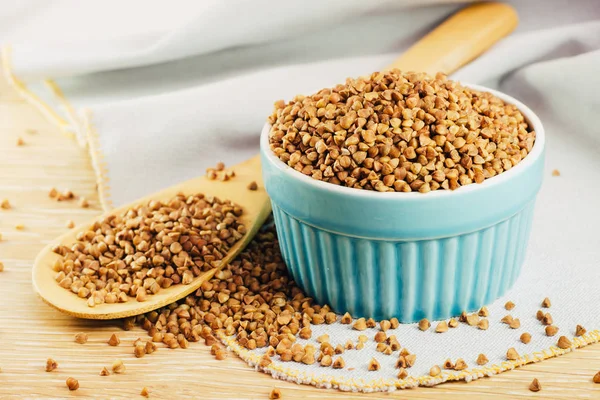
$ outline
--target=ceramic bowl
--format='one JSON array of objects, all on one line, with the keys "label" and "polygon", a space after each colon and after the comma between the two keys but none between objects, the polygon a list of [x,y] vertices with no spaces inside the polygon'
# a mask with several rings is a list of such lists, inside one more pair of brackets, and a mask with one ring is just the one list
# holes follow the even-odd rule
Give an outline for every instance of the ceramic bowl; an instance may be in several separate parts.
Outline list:
[{"label": "ceramic bowl", "polygon": [[545,147],[544,129],[539,119],[528,107],[508,95],[476,85],[465,85],[477,90],[490,92],[508,103],[516,105],[537,134],[533,150],[516,166],[479,184],[470,184],[453,191],[441,190],[425,193],[378,192],[345,187],[316,180],[293,169],[277,158],[269,148],[269,124],[265,125],[261,135],[262,170],[266,189],[270,196],[282,254],[294,281],[320,304],[328,304],[338,313],[348,312],[354,317],[370,317],[381,319],[396,317],[403,322],[414,322],[424,318],[439,320],[458,315],[463,311],[473,311],[503,295],[517,279],[525,256],[532,220],[535,200],[542,182]]}]

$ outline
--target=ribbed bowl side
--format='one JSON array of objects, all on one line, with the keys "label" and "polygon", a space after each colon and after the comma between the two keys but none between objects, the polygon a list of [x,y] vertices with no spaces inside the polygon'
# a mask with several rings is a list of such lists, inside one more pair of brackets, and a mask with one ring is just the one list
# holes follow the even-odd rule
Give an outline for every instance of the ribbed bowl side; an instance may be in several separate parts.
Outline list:
[{"label": "ribbed bowl side", "polygon": [[328,232],[306,224],[290,216],[273,203],[273,211],[283,257],[295,281],[320,304],[328,304],[339,313],[349,312],[354,317],[372,317],[376,319],[398,318],[405,323],[414,322],[424,318],[438,320],[458,315],[463,311],[475,310],[503,295],[517,279],[525,255],[533,214],[534,200],[510,218],[487,228],[471,233],[438,239],[413,241],[389,241],[358,238]]}]

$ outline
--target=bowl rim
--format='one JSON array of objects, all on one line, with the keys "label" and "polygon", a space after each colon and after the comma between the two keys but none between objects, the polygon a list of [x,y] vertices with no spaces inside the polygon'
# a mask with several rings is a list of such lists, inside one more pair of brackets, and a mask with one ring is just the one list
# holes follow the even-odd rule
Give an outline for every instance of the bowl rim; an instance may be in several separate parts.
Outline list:
[{"label": "bowl rim", "polygon": [[540,119],[531,109],[518,100],[502,92],[479,85],[460,82],[461,85],[479,91],[491,93],[505,102],[516,106],[536,133],[536,138],[533,148],[523,160],[509,170],[487,179],[480,184],[474,183],[451,190],[437,190],[426,193],[414,192],[380,192],[372,190],[365,190],[338,185],[314,179],[297,171],[282,161],[271,151],[269,141],[269,134],[271,126],[267,121],[263,127],[260,139],[260,148],[263,155],[275,168],[293,179],[299,179],[321,190],[335,192],[349,196],[381,198],[395,198],[399,200],[408,200],[442,198],[450,196],[463,195],[473,192],[484,190],[510,179],[531,166],[543,155],[545,146],[545,132]]}]

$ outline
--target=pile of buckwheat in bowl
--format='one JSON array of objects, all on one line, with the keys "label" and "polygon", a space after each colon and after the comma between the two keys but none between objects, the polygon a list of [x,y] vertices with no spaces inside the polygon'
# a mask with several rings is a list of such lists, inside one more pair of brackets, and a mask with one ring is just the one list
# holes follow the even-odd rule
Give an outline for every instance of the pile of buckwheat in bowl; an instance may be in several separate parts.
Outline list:
[{"label": "pile of buckwheat in bowl", "polygon": [[[416,322],[423,318],[439,320],[480,308],[504,294],[517,278],[523,263],[533,214],[534,200],[542,183],[545,135],[541,121],[526,105],[506,94],[483,87],[450,81],[442,73],[435,76],[394,70],[354,79],[308,96],[297,96],[290,102],[278,101],[261,134],[263,180],[271,201],[285,262],[304,290],[319,303],[328,303],[336,312],[378,319],[398,318],[402,322]],[[476,271],[489,271],[479,283]],[[509,257],[500,257],[495,254],[515,254]],[[456,279],[437,279],[451,275]]]},{"label": "pile of buckwheat in bowl", "polygon": [[387,72],[377,72],[366,78],[348,79],[345,84],[322,90],[310,96],[296,96],[291,102],[278,101],[268,121],[271,125],[270,147],[277,157],[294,169],[317,180],[349,187],[384,192],[426,192],[442,189],[454,189],[474,182],[478,183],[508,170],[520,162],[532,149],[536,135],[518,109],[490,93],[470,89],[439,74],[434,78],[422,73],[403,73],[397,69]]}]

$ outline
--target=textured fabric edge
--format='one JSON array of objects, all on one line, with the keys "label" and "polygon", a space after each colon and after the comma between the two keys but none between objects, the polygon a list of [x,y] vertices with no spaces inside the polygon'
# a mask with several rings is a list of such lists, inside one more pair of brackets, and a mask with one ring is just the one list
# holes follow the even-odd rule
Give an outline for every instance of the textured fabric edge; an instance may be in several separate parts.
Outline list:
[{"label": "textured fabric edge", "polygon": [[99,136],[93,125],[92,120],[93,115],[90,109],[82,109],[82,131],[87,139],[89,153],[90,153],[92,164],[96,177],[97,188],[100,202],[103,210],[107,212],[114,207],[111,196],[110,189],[110,182],[107,165],[104,154],[101,149]]},{"label": "textured fabric edge", "polygon": [[99,137],[92,123],[92,112],[88,109],[83,109],[81,119],[77,117],[74,109],[56,82],[49,79],[44,80],[44,83],[57,99],[70,119],[70,123],[60,116],[58,112],[40,98],[27,87],[25,83],[16,77],[12,69],[11,56],[12,49],[8,44],[1,48],[1,64],[6,79],[10,86],[14,88],[20,97],[40,111],[49,122],[58,127],[63,134],[70,138],[76,138],[79,145],[88,148],[95,174],[100,203],[104,211],[108,211],[114,207],[111,198],[107,166],[99,142]]},{"label": "textured fabric edge", "polygon": [[499,364],[467,369],[459,372],[443,370],[441,375],[434,377],[427,375],[416,377],[409,377],[405,379],[389,379],[379,378],[369,381],[343,378],[331,376],[325,373],[321,374],[308,373],[286,366],[282,363],[272,362],[268,367],[259,367],[259,363],[261,356],[240,346],[233,338],[220,333],[218,335],[220,340],[232,351],[245,362],[257,370],[271,375],[275,378],[301,384],[309,384],[321,388],[331,388],[343,391],[362,392],[387,392],[421,386],[434,386],[446,382],[463,380],[469,382],[483,377],[495,375],[504,372],[529,364],[560,356],[575,350],[600,341],[600,330],[595,330],[578,337],[571,338],[572,346],[566,350],[553,346],[547,349],[522,356],[517,360],[505,361]]},{"label": "textured fabric edge", "polygon": [[59,86],[53,79],[45,79],[43,82],[46,87],[54,96],[62,108],[71,126],[77,140],[80,146],[85,147],[87,146],[87,139],[82,129],[83,123],[80,118],[78,118],[76,113],[70,102],[68,100]]},{"label": "textured fabric edge", "polygon": [[1,51],[2,67],[5,77],[10,86],[14,88],[21,97],[40,111],[45,118],[60,129],[62,133],[69,137],[73,137],[72,127],[54,110],[50,106],[31,91],[28,88],[26,84],[15,76],[13,72],[11,58],[12,50],[9,45],[3,46]]}]

